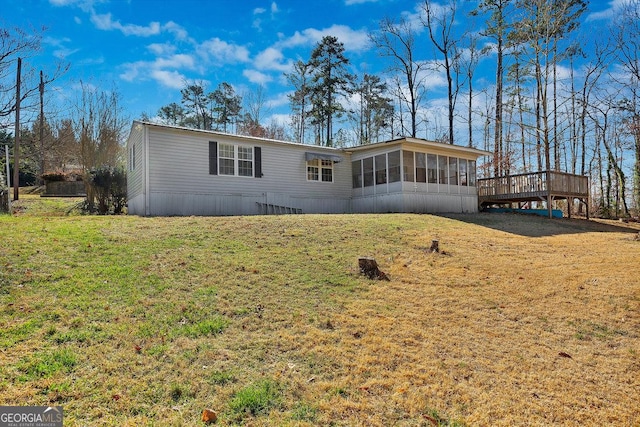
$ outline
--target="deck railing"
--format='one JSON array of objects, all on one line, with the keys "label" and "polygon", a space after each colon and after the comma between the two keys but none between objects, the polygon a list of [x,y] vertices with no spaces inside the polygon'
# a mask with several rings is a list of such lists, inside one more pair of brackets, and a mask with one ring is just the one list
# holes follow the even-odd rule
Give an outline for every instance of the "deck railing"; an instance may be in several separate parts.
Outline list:
[{"label": "deck railing", "polygon": [[542,196],[550,194],[564,196],[588,197],[588,188],[589,184],[587,176],[577,175],[561,172],[552,171],[547,176],[547,171],[539,172],[529,173],[498,177],[478,179],[478,195],[480,198],[485,197],[500,196],[507,197],[529,197]]}]

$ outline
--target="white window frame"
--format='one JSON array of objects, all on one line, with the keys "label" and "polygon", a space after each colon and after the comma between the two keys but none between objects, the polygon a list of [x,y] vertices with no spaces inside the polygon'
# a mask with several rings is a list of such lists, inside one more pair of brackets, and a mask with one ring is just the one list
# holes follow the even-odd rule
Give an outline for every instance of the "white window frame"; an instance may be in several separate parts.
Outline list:
[{"label": "white window frame", "polygon": [[[306,162],[306,169],[307,181],[314,182],[334,183],[334,163],[332,160],[318,159],[314,159]],[[324,180],[325,174],[324,176],[325,171],[330,171],[331,180]]]},{"label": "white window frame", "polygon": [[132,144],[130,152],[130,171],[134,171],[135,170],[136,162],[136,153],[135,144]]},{"label": "white window frame", "polygon": [[[254,177],[255,169],[254,146],[249,146],[225,143],[218,143],[218,175],[223,176],[231,176],[249,178]],[[240,166],[241,162],[251,163],[251,173],[248,175],[244,174],[240,174]],[[223,160],[233,160],[233,173],[229,173],[224,169],[230,167],[222,164]],[[230,152],[229,147],[233,147],[233,157],[229,156]],[[241,153],[244,156],[241,158]]]}]

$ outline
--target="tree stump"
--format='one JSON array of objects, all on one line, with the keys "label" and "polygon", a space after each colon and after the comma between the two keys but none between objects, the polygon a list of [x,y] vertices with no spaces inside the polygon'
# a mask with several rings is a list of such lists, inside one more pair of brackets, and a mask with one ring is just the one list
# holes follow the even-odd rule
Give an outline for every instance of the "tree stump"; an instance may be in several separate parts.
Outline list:
[{"label": "tree stump", "polygon": [[375,259],[370,257],[360,257],[358,261],[359,265],[360,273],[372,280],[384,280],[388,281],[390,280],[386,274],[379,269],[377,263]]},{"label": "tree stump", "polygon": [[434,239],[435,240],[432,240],[431,246],[429,250],[430,253],[437,252],[435,253],[439,253],[439,241]]}]

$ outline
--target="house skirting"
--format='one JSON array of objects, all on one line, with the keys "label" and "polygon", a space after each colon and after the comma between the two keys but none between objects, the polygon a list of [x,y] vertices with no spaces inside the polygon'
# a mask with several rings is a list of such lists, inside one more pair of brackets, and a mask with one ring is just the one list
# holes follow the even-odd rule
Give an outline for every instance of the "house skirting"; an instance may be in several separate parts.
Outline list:
[{"label": "house skirting", "polygon": [[348,198],[307,197],[273,193],[239,194],[194,194],[159,192],[151,192],[148,199],[149,206],[146,210],[143,195],[130,199],[128,205],[128,214],[147,216],[220,216],[243,215],[261,215],[269,213],[335,214],[342,213],[384,213],[391,212],[422,213],[472,213],[478,211],[477,196],[469,194],[452,194],[390,193]]}]

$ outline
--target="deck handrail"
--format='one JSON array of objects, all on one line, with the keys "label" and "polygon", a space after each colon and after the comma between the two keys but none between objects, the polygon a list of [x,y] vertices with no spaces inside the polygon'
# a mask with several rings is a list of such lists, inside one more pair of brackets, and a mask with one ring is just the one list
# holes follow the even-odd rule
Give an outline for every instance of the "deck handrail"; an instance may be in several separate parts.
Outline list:
[{"label": "deck handrail", "polygon": [[[589,176],[577,175],[564,172],[552,171],[548,173],[544,171],[541,172],[535,172],[488,178],[481,178],[477,181],[479,197],[485,197],[511,195],[542,194],[576,195],[588,197],[588,188]],[[546,182],[550,179],[550,185]]]}]

